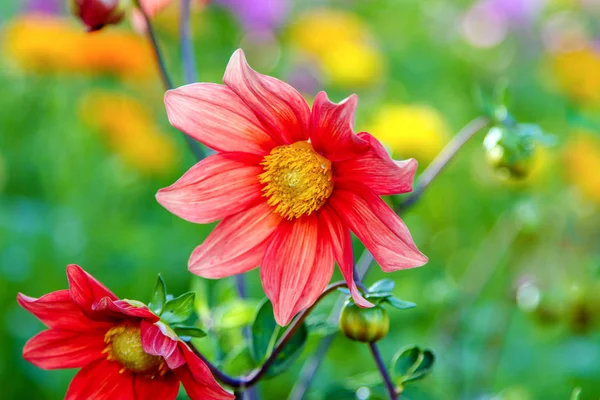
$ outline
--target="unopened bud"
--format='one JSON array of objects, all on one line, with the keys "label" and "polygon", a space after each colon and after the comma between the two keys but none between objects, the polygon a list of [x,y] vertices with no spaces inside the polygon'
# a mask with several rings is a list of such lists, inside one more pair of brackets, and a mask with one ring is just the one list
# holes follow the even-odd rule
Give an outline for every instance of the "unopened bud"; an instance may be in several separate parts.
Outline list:
[{"label": "unopened bud", "polygon": [[71,9],[74,15],[78,17],[83,22],[90,32],[101,29],[106,25],[113,24],[117,24],[122,20],[125,15],[125,11],[128,0],[70,0]]}]

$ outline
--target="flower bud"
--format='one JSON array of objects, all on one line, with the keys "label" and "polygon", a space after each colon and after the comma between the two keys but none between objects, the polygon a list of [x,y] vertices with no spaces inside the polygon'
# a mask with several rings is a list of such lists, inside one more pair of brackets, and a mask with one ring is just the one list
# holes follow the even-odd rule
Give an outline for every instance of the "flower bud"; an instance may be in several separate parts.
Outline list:
[{"label": "flower bud", "polygon": [[79,18],[87,27],[89,32],[95,31],[101,29],[106,25],[113,24],[117,24],[124,18],[127,0],[70,0],[71,9],[73,14]]},{"label": "flower bud", "polygon": [[486,157],[490,165],[500,173],[516,179],[523,179],[527,177],[531,169],[535,148],[535,144],[531,137],[519,124],[514,127],[498,126],[492,127],[487,134],[483,142],[486,153]]},{"label": "flower bud", "polygon": [[350,339],[362,342],[371,343],[379,340],[386,336],[389,330],[389,317],[387,311],[379,305],[372,308],[361,308],[349,299],[345,304],[341,313],[339,322],[339,326],[342,332]]}]

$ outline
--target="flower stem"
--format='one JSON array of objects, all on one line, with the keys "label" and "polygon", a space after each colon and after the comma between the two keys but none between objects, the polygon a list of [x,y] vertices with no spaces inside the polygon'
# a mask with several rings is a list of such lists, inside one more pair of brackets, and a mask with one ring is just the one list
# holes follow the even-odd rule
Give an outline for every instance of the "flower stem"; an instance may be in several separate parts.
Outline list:
[{"label": "flower stem", "polygon": [[190,16],[191,14],[191,0],[181,0],[181,5],[179,33],[180,37],[182,58],[184,69],[184,76],[186,83],[192,83],[197,81],[197,69],[196,60],[194,54],[191,30]]},{"label": "flower stem", "polygon": [[369,346],[374,359],[382,377],[387,390],[389,395],[390,400],[398,400],[398,394],[383,360],[380,352],[376,344],[377,343],[370,343]]},{"label": "flower stem", "polygon": [[344,280],[330,284],[326,288],[312,306],[300,313],[294,320],[276,345],[272,352],[264,363],[246,375],[239,377],[233,377],[221,371],[213,364],[209,361],[188,341],[188,344],[194,353],[205,362],[217,380],[239,392],[251,387],[257,383],[263,378],[275,361],[281,352],[292,338],[308,315],[309,315],[318,303],[330,293],[341,287],[347,286]]},{"label": "flower stem", "polygon": [[[157,37],[150,19],[140,3],[139,9],[145,21],[147,34],[153,49],[155,58],[165,90],[169,90],[174,88],[173,82],[170,77],[167,71],[166,66],[162,52],[161,52]],[[186,134],[183,134],[187,144],[197,161],[199,161],[204,158],[204,153],[198,142]]]},{"label": "flower stem", "polygon": [[[402,203],[395,209],[398,213],[402,212],[409,208],[417,202],[423,194],[425,190],[442,171],[469,139],[473,137],[476,133],[488,126],[490,122],[489,118],[481,116],[471,121],[462,128],[421,175],[417,187],[413,193]],[[335,335],[335,333],[324,338],[318,349],[313,356],[306,361],[301,373],[301,377],[295,385],[288,400],[300,400],[308,389],[313,378],[320,364],[332,342]],[[356,280],[360,282],[366,275],[373,260],[371,253],[365,249],[356,264]],[[332,318],[335,319],[339,318],[339,309],[332,313]]]}]

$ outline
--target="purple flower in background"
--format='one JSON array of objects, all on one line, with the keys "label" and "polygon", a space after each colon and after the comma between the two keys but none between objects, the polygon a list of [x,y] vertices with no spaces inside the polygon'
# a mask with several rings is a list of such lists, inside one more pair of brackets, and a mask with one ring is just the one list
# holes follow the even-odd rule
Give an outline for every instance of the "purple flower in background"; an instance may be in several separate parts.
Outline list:
[{"label": "purple flower in background", "polygon": [[501,18],[509,25],[518,26],[532,22],[537,17],[544,6],[545,0],[483,0],[481,3],[491,11],[496,13]]},{"label": "purple flower in background", "polygon": [[284,22],[290,7],[290,0],[216,0],[215,2],[220,4],[227,8],[237,16],[241,23],[247,31],[275,30]]},{"label": "purple flower in background", "polygon": [[58,14],[63,12],[64,2],[63,0],[27,0],[25,7],[25,10],[31,12],[38,12],[54,14]]}]

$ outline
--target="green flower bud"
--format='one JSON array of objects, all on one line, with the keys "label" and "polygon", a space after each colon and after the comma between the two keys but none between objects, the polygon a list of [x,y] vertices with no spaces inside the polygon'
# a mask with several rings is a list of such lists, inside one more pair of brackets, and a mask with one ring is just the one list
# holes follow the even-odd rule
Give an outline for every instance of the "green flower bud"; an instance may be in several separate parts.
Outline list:
[{"label": "green flower bud", "polygon": [[483,142],[489,164],[501,174],[508,177],[519,179],[523,179],[527,177],[531,170],[532,163],[535,150],[535,144],[533,138],[529,133],[526,126],[517,125],[513,127],[501,126],[494,126],[488,132]]},{"label": "green flower bud", "polygon": [[344,305],[340,318],[339,323],[340,330],[349,338],[356,341],[370,343],[378,341],[387,335],[389,330],[389,317],[387,311],[379,305],[372,308],[361,308],[349,299]]}]

